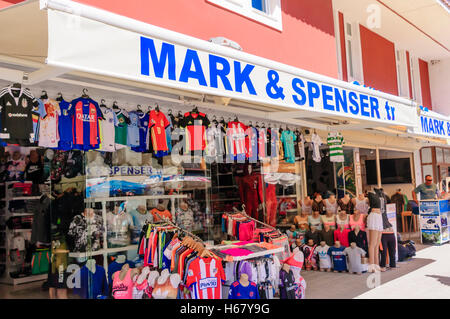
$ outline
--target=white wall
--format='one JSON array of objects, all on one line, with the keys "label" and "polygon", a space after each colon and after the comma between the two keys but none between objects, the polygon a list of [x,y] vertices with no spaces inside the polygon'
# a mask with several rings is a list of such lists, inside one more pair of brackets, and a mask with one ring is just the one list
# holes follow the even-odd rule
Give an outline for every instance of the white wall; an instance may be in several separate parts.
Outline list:
[{"label": "white wall", "polygon": [[430,85],[431,91],[431,95],[433,106],[433,111],[449,116],[450,116],[450,58],[440,60],[436,63],[430,63],[429,66]]}]

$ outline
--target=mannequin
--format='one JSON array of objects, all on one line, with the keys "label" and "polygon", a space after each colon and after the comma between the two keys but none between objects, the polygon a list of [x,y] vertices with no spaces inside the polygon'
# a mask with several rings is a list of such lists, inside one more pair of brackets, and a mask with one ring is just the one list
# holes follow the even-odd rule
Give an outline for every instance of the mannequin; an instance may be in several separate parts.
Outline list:
[{"label": "mannequin", "polygon": [[192,231],[193,230],[194,222],[194,215],[192,211],[186,202],[182,201],[179,205],[179,207],[177,211],[176,212],[176,221],[177,225],[184,229],[188,231]]},{"label": "mannequin", "polygon": [[323,230],[322,229],[322,222],[321,217],[319,211],[314,211],[313,210],[312,215],[308,216],[308,223],[310,228],[314,226],[319,231]]},{"label": "mannequin", "polygon": [[144,293],[148,291],[148,281],[147,279],[149,275],[150,271],[149,267],[147,266],[142,269],[142,270],[140,274],[135,276],[134,280],[133,295],[133,299],[143,299],[144,297]]},{"label": "mannequin", "polygon": [[348,194],[345,194],[344,197],[343,197],[338,200],[338,204],[341,210],[345,211],[347,214],[351,214],[351,211],[353,207],[351,198],[350,197]]},{"label": "mannequin", "polygon": [[308,214],[306,213],[302,210],[300,214],[295,216],[294,220],[294,224],[298,227],[296,228],[301,228],[301,225],[304,224],[306,225],[306,228],[308,228]]},{"label": "mannequin", "polygon": [[112,294],[115,299],[132,299],[133,293],[133,289],[134,285],[133,278],[139,273],[138,269],[131,269],[127,263],[125,263],[121,270],[114,273],[113,276],[112,290]]},{"label": "mannequin", "polygon": [[329,198],[323,200],[323,203],[325,208],[328,213],[329,211],[336,215],[338,211],[338,204],[336,198],[334,194],[333,194],[329,196]]},{"label": "mannequin", "polygon": [[367,198],[365,197],[364,193],[359,193],[357,197],[352,199],[353,206],[355,211],[358,210],[361,214],[365,215],[368,214],[369,207],[369,203]]},{"label": "mannequin", "polygon": [[349,229],[344,226],[346,225],[341,224],[338,229],[337,228],[334,232],[334,237],[335,241],[339,241],[342,246],[347,247],[349,246],[348,235],[350,231]]},{"label": "mannequin", "polygon": [[337,228],[340,228],[342,226],[347,229],[351,228],[350,227],[349,220],[349,216],[346,211],[347,210],[340,210],[337,216],[336,217],[336,224]]},{"label": "mannequin", "polygon": [[178,291],[178,287],[181,281],[181,277],[178,273],[174,274],[170,274],[168,269],[164,269],[161,273],[160,277],[156,280],[154,290],[153,288],[152,297],[155,299],[176,299]]},{"label": "mannequin", "polygon": [[299,229],[297,229],[296,234],[296,239],[300,239],[302,244],[302,246],[305,242],[305,236],[308,228],[307,224],[303,223],[304,224],[301,224]]},{"label": "mannequin", "polygon": [[116,259],[117,263],[124,264],[126,261],[126,256],[124,255],[118,255]]},{"label": "mannequin", "polygon": [[107,213],[106,217],[107,219],[108,245],[110,248],[126,246],[130,244],[130,230],[133,226],[133,222],[132,218],[130,214],[126,212],[126,201],[119,206],[114,206],[113,210]]},{"label": "mannequin", "polygon": [[315,250],[317,246],[314,242],[313,239],[309,239],[306,246],[303,249],[305,259],[306,269],[307,270],[317,270],[317,258]]},{"label": "mannequin", "polygon": [[291,225],[290,229],[286,231],[286,235],[288,236],[289,244],[292,245],[295,241],[295,237],[296,229],[295,225]]},{"label": "mannequin", "polygon": [[86,263],[86,266],[89,271],[93,274],[95,274],[96,270],[96,263],[95,259],[88,259]]},{"label": "mannequin", "polygon": [[310,230],[306,232],[305,238],[305,242],[307,242],[311,239],[312,241],[313,239],[314,245],[319,245],[320,241],[320,233],[315,226],[311,226]]},{"label": "mannequin", "polygon": [[146,222],[152,223],[153,219],[153,215],[147,212],[146,207],[145,205],[139,205],[137,208],[130,211],[130,215],[132,219],[133,224],[132,231],[132,235],[131,242],[134,244],[138,242],[139,240],[141,231]]},{"label": "mannequin", "polygon": [[290,265],[286,263],[284,263],[281,270],[279,275],[280,279],[279,283],[280,295],[280,299],[295,299],[295,279],[292,270],[290,269]]},{"label": "mannequin", "polygon": [[169,219],[172,220],[172,214],[167,210],[166,210],[164,205],[162,204],[158,204],[151,212],[151,213],[153,216],[153,220],[154,222],[158,222],[161,221],[157,214],[156,213],[160,214],[158,215],[160,216],[164,218],[164,217]]},{"label": "mannequin", "polygon": [[[369,250],[368,252],[369,256],[369,267],[368,272],[380,271],[379,260],[379,253],[378,251],[381,241],[382,232],[384,228],[382,225],[386,223],[387,229],[391,223],[387,220],[386,211],[387,196],[383,193],[382,189],[375,188],[374,191],[368,194],[370,207],[371,207],[370,212],[367,219],[367,227],[369,234],[368,238]],[[387,224],[385,221],[386,218]]]},{"label": "mannequin", "polygon": [[363,274],[362,273],[362,265],[361,261],[362,259],[365,255],[366,254],[364,250],[358,247],[357,246],[355,242],[352,242],[350,246],[345,249],[344,252],[348,257],[349,267],[349,272],[351,273],[355,273],[359,275]]},{"label": "mannequin", "polygon": [[321,220],[323,225],[327,225],[333,230],[337,229],[336,228],[336,215],[331,211],[327,211],[326,214],[321,216]]},{"label": "mannequin", "polygon": [[319,193],[314,199],[312,205],[312,211],[320,211],[318,212],[322,215],[325,214],[324,210],[324,206],[322,197]]},{"label": "mannequin", "polygon": [[368,245],[367,236],[366,232],[360,229],[358,224],[356,225],[354,229],[348,235],[350,243],[355,242],[358,247],[363,249],[366,253],[367,256],[368,249]]},{"label": "mannequin", "polygon": [[324,225],[324,227],[320,233],[320,237],[321,241],[325,241],[327,245],[331,247],[334,243],[334,230],[328,225]]},{"label": "mannequin", "polygon": [[320,246],[316,248],[316,252],[318,256],[319,260],[319,264],[320,270],[321,272],[325,271],[330,272],[331,270],[331,260],[329,254],[328,256],[328,251],[330,247],[327,245],[325,241],[320,241]]},{"label": "mannequin", "polygon": [[228,299],[259,299],[259,294],[257,286],[254,282],[250,282],[247,274],[243,272],[240,276],[239,280],[232,283],[229,290]]},{"label": "mannequin", "polygon": [[298,200],[298,202],[301,207],[301,211],[309,215],[312,213],[312,208],[313,200],[308,196],[306,196],[302,202],[302,200]]},{"label": "mannequin", "polygon": [[291,267],[290,268],[294,275],[295,285],[295,299],[304,299],[305,297],[306,282],[300,273],[304,263],[304,255],[300,248],[295,248],[292,253],[290,257],[283,262],[287,264]]},{"label": "mannequin", "polygon": [[333,264],[333,270],[335,273],[345,271],[347,271],[347,264],[345,255],[344,250],[345,248],[341,246],[340,242],[336,241],[334,245],[335,246],[330,247],[328,251],[328,255],[331,257]]},{"label": "mannequin", "polygon": [[349,221],[350,227],[353,231],[357,225],[359,229],[365,231],[366,215],[362,215],[360,211],[359,210],[355,210],[353,215],[350,215],[349,217]]}]

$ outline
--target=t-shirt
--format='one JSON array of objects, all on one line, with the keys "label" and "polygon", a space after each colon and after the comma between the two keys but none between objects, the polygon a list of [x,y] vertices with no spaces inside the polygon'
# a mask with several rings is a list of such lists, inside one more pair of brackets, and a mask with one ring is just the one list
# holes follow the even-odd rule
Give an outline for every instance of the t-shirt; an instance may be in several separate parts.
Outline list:
[{"label": "t-shirt", "polygon": [[15,90],[10,87],[0,90],[0,99],[1,125],[0,138],[9,143],[13,144],[22,141],[29,142],[30,139],[34,139],[33,120],[32,115],[38,111],[39,103],[29,90],[22,88],[19,90]]},{"label": "t-shirt", "polygon": [[316,162],[321,162],[320,146],[322,145],[322,142],[318,134],[313,133],[311,140],[311,141],[313,148],[313,160]]},{"label": "t-shirt", "polygon": [[141,214],[140,212],[135,209],[130,212],[133,222],[133,226],[137,229],[141,230],[144,225],[147,221],[150,222],[154,221],[153,220],[153,215],[150,213],[146,212],[145,214]]},{"label": "t-shirt", "polygon": [[[34,111],[32,115],[33,127],[34,141],[32,140],[33,142],[37,142],[39,137],[39,126],[40,118],[45,118],[46,116],[45,106],[42,100],[38,99],[37,100],[39,104],[38,109]],[[70,130],[70,136],[72,136],[72,132]]]},{"label": "t-shirt", "polygon": [[213,258],[198,258],[191,262],[187,270],[188,274],[186,281],[186,287],[192,291],[192,299],[222,299],[222,284],[225,283],[226,278],[221,261]]},{"label": "t-shirt", "polygon": [[107,231],[108,243],[114,245],[121,246],[125,246],[130,243],[129,228],[133,225],[133,221],[131,215],[125,212],[117,214],[110,212],[106,215],[107,219]]},{"label": "t-shirt", "polygon": [[215,126],[210,126],[206,131],[206,138],[207,142],[205,151],[207,156],[212,160],[216,160],[218,162],[225,153],[224,134],[221,127]]},{"label": "t-shirt", "polygon": [[285,162],[290,163],[295,163],[295,157],[294,140],[295,142],[297,138],[294,133],[294,132],[286,130],[284,130],[281,135],[281,141],[283,144],[284,148],[284,152]]},{"label": "t-shirt", "polygon": [[139,146],[137,147],[132,147],[132,150],[138,152],[145,152],[149,151],[149,133],[148,135],[150,119],[149,113],[141,113],[143,114],[139,114]]},{"label": "t-shirt", "polygon": [[130,123],[128,124],[127,135],[127,145],[131,147],[138,147],[140,144],[139,136],[140,138],[139,129],[139,116],[137,112],[131,112],[129,113],[129,117]]},{"label": "t-shirt", "polygon": [[97,149],[100,143],[99,130],[99,119],[103,119],[103,115],[97,103],[93,99],[79,98],[71,102],[72,106],[69,111],[69,113],[72,117],[73,139],[73,148],[83,150]]},{"label": "t-shirt", "polygon": [[295,152],[296,159],[303,160],[305,159],[305,139],[302,133],[297,131],[295,134],[296,135]]},{"label": "t-shirt", "polygon": [[101,145],[100,143],[99,149],[100,151],[111,152],[115,152],[115,129],[118,124],[118,119],[116,113],[111,109],[105,107],[101,108],[105,120],[100,121]]},{"label": "t-shirt", "polygon": [[57,102],[53,100],[45,100],[44,102],[46,114],[45,118],[40,118],[39,125],[39,146],[43,147],[52,148],[57,148],[59,141],[59,131],[58,127],[59,121],[59,115],[61,114],[59,106]]},{"label": "t-shirt", "polygon": [[176,212],[176,222],[179,227],[188,231],[192,231],[193,230],[194,222],[194,217],[193,210],[189,209],[185,211],[179,208]]},{"label": "t-shirt", "polygon": [[160,219],[157,214],[159,214],[159,216],[169,218],[171,221],[172,219],[172,214],[167,210],[161,211],[156,208],[153,208],[150,213],[153,215],[153,221],[156,222],[160,221]]},{"label": "t-shirt", "polygon": [[333,269],[336,271],[346,271],[347,269],[347,265],[345,253],[344,254],[345,247],[342,246],[338,248],[334,246],[331,246],[328,251],[328,255],[332,257],[331,258],[333,263]]},{"label": "t-shirt", "polygon": [[168,146],[166,133],[166,129],[170,124],[167,119],[163,112],[159,111],[151,110],[149,118],[150,120],[149,125],[151,137],[152,147],[153,145],[154,155],[157,157],[162,157],[168,155],[168,150],[169,150]]},{"label": "t-shirt", "polygon": [[245,286],[241,285],[239,281],[237,281],[232,283],[229,290],[228,299],[259,299],[259,295],[258,290],[256,283],[252,282],[249,282],[249,285],[245,287]]},{"label": "t-shirt", "polygon": [[420,200],[434,199],[437,196],[438,192],[437,186],[436,184],[432,184],[429,186],[428,187],[425,183],[421,184],[414,189],[414,191],[416,194],[420,193]]},{"label": "t-shirt", "polygon": [[60,112],[59,114],[58,123],[59,137],[60,139],[58,145],[58,149],[63,150],[71,150],[73,141],[72,128],[72,117],[69,112],[71,105],[70,103],[62,99],[59,103]]},{"label": "t-shirt", "polygon": [[79,272],[80,278],[80,287],[74,287],[74,293],[78,295],[84,299],[96,299],[100,296],[107,296],[109,292],[109,286],[107,281],[105,269],[97,264],[93,274],[86,266],[82,267]]},{"label": "t-shirt", "polygon": [[328,256],[328,251],[330,247],[327,245],[323,246],[318,246],[315,250],[319,258],[320,269],[321,268],[331,268],[331,260],[329,254]]},{"label": "t-shirt", "polygon": [[115,128],[115,139],[116,149],[118,149],[123,148],[126,144],[127,146],[127,134],[128,126],[127,122],[128,114],[125,110],[121,110],[115,111],[117,117],[118,123]]},{"label": "t-shirt", "polygon": [[330,132],[328,135],[327,139],[327,143],[329,147],[330,153],[330,161],[333,162],[344,162],[344,154],[343,149],[344,139],[341,133],[337,132]]},{"label": "t-shirt", "polygon": [[249,160],[250,163],[255,163],[258,159],[258,130],[251,126],[247,128],[245,132],[247,140],[246,143],[246,156]]},{"label": "t-shirt", "polygon": [[195,151],[204,150],[206,146],[206,135],[205,137],[206,128],[209,127],[210,123],[209,119],[207,118],[206,114],[200,112],[198,113],[186,112],[180,126],[185,127],[187,136],[186,141],[187,142],[186,149],[189,151]]}]

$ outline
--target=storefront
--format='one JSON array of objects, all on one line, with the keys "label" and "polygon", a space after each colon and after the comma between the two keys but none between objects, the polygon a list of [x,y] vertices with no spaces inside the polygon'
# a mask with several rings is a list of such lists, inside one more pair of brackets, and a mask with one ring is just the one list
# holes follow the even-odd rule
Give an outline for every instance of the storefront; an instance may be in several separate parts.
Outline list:
[{"label": "storefront", "polygon": [[[6,258],[2,282],[17,284],[46,278],[50,268],[51,287],[74,293],[83,298],[106,297],[116,293],[129,296],[112,287],[113,274],[125,264],[170,270],[171,281],[179,283],[167,291],[170,298],[188,293],[194,298],[226,298],[229,289],[212,289],[213,295],[203,295],[212,287],[195,277],[188,265],[192,253],[201,255],[200,261],[223,258],[224,277],[239,263],[248,263],[250,281],[258,284],[260,296],[273,297],[272,286],[278,291],[280,262],[291,255],[289,238],[280,231],[305,221],[310,196],[321,195],[325,200],[330,193],[340,200],[348,195],[354,199],[375,186],[379,188],[397,182],[408,185],[408,191],[414,184],[414,153],[430,141],[411,137],[406,131],[415,130],[419,121],[415,105],[409,100],[315,74],[80,4],[49,0],[28,3],[0,12],[0,26],[15,29],[14,37],[1,35],[0,39],[10,53],[2,57],[0,86],[4,94],[22,93],[26,87],[42,104],[28,96],[35,109],[42,109],[31,132],[40,138],[31,147],[12,125],[9,134],[0,136],[5,142],[12,141],[3,151],[5,198],[4,230],[5,256],[13,249],[20,253],[20,260]],[[397,168],[409,161],[410,179],[394,180],[405,173],[395,171],[388,182],[382,174],[383,160],[400,159],[393,165]],[[20,182],[23,176],[32,181],[35,148],[43,162],[35,167],[43,172],[34,185]],[[176,245],[185,247],[178,266],[165,252]],[[18,14],[30,20],[30,30],[15,28],[12,18]],[[264,276],[250,273],[261,264],[270,269]],[[298,271],[296,278],[298,298],[304,288]],[[40,207],[41,219],[37,219],[29,200]],[[206,287],[189,291],[183,288],[195,283]],[[170,275],[167,271],[159,275],[161,286]],[[32,258],[29,268],[23,254],[28,251]],[[26,35],[32,39],[26,44],[16,41]],[[19,50],[25,58],[9,57]],[[31,243],[33,248],[25,249],[19,242]],[[154,298],[164,297],[154,286]],[[225,288],[236,280],[227,277]],[[51,232],[43,231],[48,223],[52,225]],[[175,239],[175,234],[186,239],[181,242]],[[55,268],[56,263],[62,266],[62,272]],[[54,263],[39,262],[47,258]]]}]

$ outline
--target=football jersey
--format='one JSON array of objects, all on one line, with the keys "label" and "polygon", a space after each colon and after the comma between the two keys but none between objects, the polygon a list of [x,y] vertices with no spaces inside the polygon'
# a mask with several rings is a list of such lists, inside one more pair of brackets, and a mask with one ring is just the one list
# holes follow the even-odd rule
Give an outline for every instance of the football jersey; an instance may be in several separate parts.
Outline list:
[{"label": "football jersey", "polygon": [[136,152],[147,152],[149,149],[149,136],[148,132],[149,128],[149,113],[141,113],[143,114],[139,114],[139,146],[137,147],[132,147],[132,150]]},{"label": "football jersey", "polygon": [[127,144],[127,132],[128,126],[127,122],[128,114],[125,110],[120,110],[117,112],[115,112],[118,120],[118,124],[115,128],[115,139],[116,149],[124,148]]},{"label": "football jersey", "polygon": [[115,152],[115,129],[119,122],[118,121],[116,113],[111,109],[105,107],[101,107],[102,115],[103,113],[104,120],[100,121],[100,129],[101,143],[99,147],[99,151],[110,152]]},{"label": "football jersey", "polygon": [[39,104],[38,109],[32,114],[33,126],[34,142],[37,142],[39,137],[39,124],[40,118],[45,118],[47,114],[45,110],[45,106],[42,100],[38,99],[37,100]]},{"label": "football jersey", "polygon": [[232,283],[229,290],[228,299],[259,299],[259,295],[258,290],[256,283],[252,282],[249,282],[249,285],[245,287],[245,286],[241,285],[239,281],[237,281]]},{"label": "football jersey", "polygon": [[295,163],[295,148],[294,140],[295,142],[297,138],[293,131],[284,130],[281,135],[280,139],[283,144],[284,148],[284,152],[285,162],[288,163]]},{"label": "football jersey", "polygon": [[37,100],[28,89],[20,88],[20,90],[13,89],[11,86],[0,90],[1,133],[0,134],[0,138],[7,142],[12,144],[25,142],[26,143],[34,139],[33,122],[32,114],[37,112],[39,105]]},{"label": "football jersey", "polygon": [[171,138],[173,127],[172,120],[171,116],[168,116],[167,119],[169,123],[168,127],[166,127],[166,137],[168,148],[169,154],[172,150],[172,147]]},{"label": "football jersey", "polygon": [[186,281],[186,287],[191,290],[192,299],[222,299],[222,284],[225,283],[226,277],[220,260],[212,258],[197,258],[191,262],[188,269],[188,273]]},{"label": "football jersey", "polygon": [[228,123],[227,137],[228,137],[230,146],[229,153],[230,155],[235,156],[243,154],[246,154],[246,141],[245,132],[247,128],[243,123],[234,121]]},{"label": "football jersey", "polygon": [[72,149],[73,138],[72,133],[72,117],[69,112],[71,105],[70,103],[62,99],[59,103],[60,112],[58,120],[58,124],[59,136],[60,139],[58,145],[58,149],[67,151]]},{"label": "football jersey", "polygon": [[100,143],[99,128],[99,119],[103,119],[103,116],[98,104],[93,99],[79,98],[71,102],[72,106],[69,111],[69,113],[72,117],[73,147],[73,148],[83,150],[97,149]]},{"label": "football jersey", "polygon": [[204,150],[206,146],[206,135],[205,137],[206,128],[209,127],[210,123],[209,119],[205,116],[207,115],[201,112],[197,113],[188,112],[184,114],[181,126],[186,129],[186,149],[190,151],[195,151]]},{"label": "football jersey", "polygon": [[139,131],[139,117],[138,113],[133,111],[134,112],[129,112],[129,117],[130,123],[128,124],[127,133],[127,145],[131,147],[137,147],[140,145],[139,136],[140,138]]},{"label": "football jersey", "polygon": [[170,125],[165,115],[160,111],[151,110],[149,118],[150,118],[149,124],[151,140],[153,147],[155,157],[160,157],[168,155],[168,149],[169,151],[167,140],[166,132],[166,128]]},{"label": "football jersey", "polygon": [[266,157],[267,156],[266,149],[267,144],[266,146],[267,139],[266,132],[265,128],[262,128],[258,129],[258,155],[259,159],[262,159]]},{"label": "football jersey", "polygon": [[53,148],[57,148],[59,140],[58,119],[59,118],[60,110],[58,102],[53,100],[44,100],[45,110],[48,115],[44,118],[40,118],[39,123],[39,141],[38,145],[42,147]]},{"label": "football jersey", "polygon": [[206,130],[206,155],[212,160],[219,162],[223,162],[223,155],[225,154],[224,137],[224,133],[221,127],[215,126],[214,125]]},{"label": "football jersey", "polygon": [[248,127],[245,132],[246,136],[246,158],[248,158],[251,164],[252,163],[256,163],[258,158],[258,132],[256,128],[252,127]]}]

